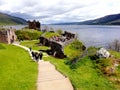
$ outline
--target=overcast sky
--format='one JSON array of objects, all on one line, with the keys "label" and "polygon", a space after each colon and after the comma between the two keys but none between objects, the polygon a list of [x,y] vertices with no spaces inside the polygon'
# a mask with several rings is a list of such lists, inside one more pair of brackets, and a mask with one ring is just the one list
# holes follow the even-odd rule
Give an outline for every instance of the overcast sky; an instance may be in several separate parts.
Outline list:
[{"label": "overcast sky", "polygon": [[27,20],[31,20],[35,19],[40,21],[42,23],[51,23],[68,22],[78,22],[82,21],[87,20],[98,18],[103,16],[111,14],[115,14],[120,13],[120,0],[0,0],[0,12],[8,13],[9,14],[23,18]]}]

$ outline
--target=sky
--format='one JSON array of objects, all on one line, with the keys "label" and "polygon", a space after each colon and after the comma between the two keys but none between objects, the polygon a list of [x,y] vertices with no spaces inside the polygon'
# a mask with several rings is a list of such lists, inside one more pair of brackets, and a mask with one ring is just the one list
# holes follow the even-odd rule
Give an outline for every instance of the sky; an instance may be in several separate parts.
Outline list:
[{"label": "sky", "polygon": [[27,20],[34,20],[34,19],[39,21],[43,24],[67,22],[79,22],[87,20],[90,20],[105,16],[106,15],[112,14],[116,14],[120,13],[120,0],[0,0],[0,12],[6,13],[11,15],[23,18]]}]

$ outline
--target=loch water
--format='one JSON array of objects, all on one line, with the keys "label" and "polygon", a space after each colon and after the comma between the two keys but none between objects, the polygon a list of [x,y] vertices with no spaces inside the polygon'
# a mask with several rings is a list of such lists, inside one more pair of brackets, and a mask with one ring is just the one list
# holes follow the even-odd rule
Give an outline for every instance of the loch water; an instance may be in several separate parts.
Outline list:
[{"label": "loch water", "polygon": [[[115,40],[118,39],[116,40],[120,40],[120,26],[112,25],[42,25],[41,27],[42,29],[47,28],[48,30],[52,30],[56,31],[56,30],[60,29],[64,31],[68,31],[76,34],[81,41],[88,47],[90,46],[94,46],[101,47],[99,46],[107,47],[108,45],[109,44]],[[21,25],[16,25],[14,26],[5,26],[9,28],[11,27],[14,28],[18,30],[23,28],[27,26]]]},{"label": "loch water", "polygon": [[[94,46],[101,47],[99,46],[107,47],[108,45],[109,44],[115,40],[115,39],[120,40],[120,26],[106,25],[47,25],[47,28],[54,30],[56,30],[61,29],[65,31],[69,31],[78,35],[79,39],[88,47],[90,46]],[[42,28],[46,27],[44,25],[43,24]]]}]

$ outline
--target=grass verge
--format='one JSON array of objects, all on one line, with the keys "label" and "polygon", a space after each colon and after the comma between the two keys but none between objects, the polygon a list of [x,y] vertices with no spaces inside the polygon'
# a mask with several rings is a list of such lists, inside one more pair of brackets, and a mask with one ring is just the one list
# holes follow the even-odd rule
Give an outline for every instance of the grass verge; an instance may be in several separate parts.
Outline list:
[{"label": "grass verge", "polygon": [[[79,49],[77,49],[70,45],[69,45],[64,48],[64,50],[65,54],[69,57],[68,58],[62,59],[55,58],[51,56],[44,57],[43,59],[49,61],[56,66],[57,70],[61,72],[64,75],[68,77],[71,81],[73,86],[74,86],[75,90],[103,90],[101,89],[106,90],[118,90],[120,89],[115,87],[115,83],[111,82],[107,77],[106,79],[106,75],[105,77],[99,69],[99,71],[95,68],[95,64],[93,62],[89,57],[89,55],[85,57],[78,61],[76,65],[78,67],[75,69],[71,69],[70,66],[65,63],[67,61],[72,59],[77,56],[82,54],[83,51]],[[92,55],[93,55],[95,51],[96,53],[96,49],[94,48],[91,49],[93,50],[89,50],[89,54]],[[32,42],[30,43],[34,45],[34,43]],[[38,47],[37,45],[36,47]],[[76,47],[78,48],[78,46]],[[117,53],[116,55],[118,55]]]},{"label": "grass verge", "polygon": [[113,83],[108,80],[107,79],[103,74],[97,71],[94,67],[94,65],[92,61],[87,57],[86,57],[82,59],[78,62],[77,63],[77,69],[71,69],[68,64],[67,66],[65,63],[65,58],[64,60],[55,58],[50,56],[48,57],[44,57],[44,60],[48,60],[49,61],[56,66],[57,70],[61,72],[64,75],[68,77],[71,81],[73,86],[74,86],[75,90],[118,90],[114,87]]},{"label": "grass verge", "polygon": [[45,50],[50,48],[46,46],[38,46],[39,40],[33,40],[29,41],[25,40],[27,41],[22,41],[20,44],[27,47],[30,47],[34,50]]},{"label": "grass verge", "polygon": [[36,83],[38,70],[37,69],[37,64],[31,61],[31,59],[28,53],[24,50],[18,47],[11,45],[1,44],[4,49],[0,49],[0,90],[36,90]]}]

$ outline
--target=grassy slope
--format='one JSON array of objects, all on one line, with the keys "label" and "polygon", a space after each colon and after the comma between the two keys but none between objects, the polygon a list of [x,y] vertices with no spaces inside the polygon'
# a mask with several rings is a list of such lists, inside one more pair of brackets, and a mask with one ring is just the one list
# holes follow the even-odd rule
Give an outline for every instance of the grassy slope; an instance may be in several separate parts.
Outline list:
[{"label": "grassy slope", "polygon": [[0,44],[0,72],[0,90],[35,90],[36,88],[37,72],[37,64],[31,61],[30,56],[29,58],[28,52],[26,52],[22,49],[15,46],[11,45]]},{"label": "grassy slope", "polygon": [[17,36],[18,40],[37,40],[39,36],[40,37],[43,33],[43,32],[35,30],[29,29],[24,29],[20,30],[16,30],[15,33]]},{"label": "grassy slope", "polygon": [[[44,57],[44,60],[48,60],[55,65],[57,69],[71,80],[73,85],[74,86],[76,90],[103,90],[101,89],[106,90],[116,90],[116,88],[115,88],[113,83],[108,80],[106,80],[108,79],[104,76],[94,68],[94,64],[93,64],[92,60],[87,57],[84,58],[77,63],[77,67],[79,68],[75,69],[71,69],[68,64],[67,66],[65,63],[65,61],[67,59],[62,60],[64,59],[58,59],[50,56],[48,57]],[[69,47],[71,46],[69,44],[64,50],[67,55],[70,58],[75,55],[81,54],[82,53],[77,50]],[[29,45],[33,45],[34,47],[35,42],[31,41],[33,42],[29,42]],[[27,45],[27,43],[23,42],[22,41],[22,45],[28,46]],[[40,49],[39,46],[38,48]],[[36,47],[37,49],[37,46]]]},{"label": "grassy slope", "polygon": [[81,56],[79,55],[83,52],[82,51],[75,49],[72,47],[70,46],[72,45],[67,45],[64,49],[65,56],[66,54],[68,58],[69,57],[71,59],[75,58],[76,57]]},{"label": "grassy slope", "polygon": [[[115,78],[120,80],[120,64],[117,68],[117,73],[116,71],[117,75],[113,76],[115,75],[108,77],[106,77],[110,80]],[[115,51],[110,51],[111,54],[115,57],[116,57],[116,59],[120,60],[120,53]],[[119,88],[118,90],[120,90],[120,86],[120,82],[116,82],[115,80],[112,80],[114,84],[117,88]]]},{"label": "grassy slope", "polygon": [[[48,60],[55,65],[58,70],[66,76],[70,78],[69,79],[73,82],[72,83],[76,90],[103,90],[101,89],[106,90],[116,90],[112,83],[111,82],[107,80],[105,76],[104,76],[94,68],[94,65],[91,59],[87,57],[85,57],[77,63],[77,69],[72,69],[68,66],[70,65],[66,65],[65,62],[66,59],[62,60],[63,59],[58,59],[50,56],[48,57],[44,57],[44,60]],[[80,52],[79,51],[74,49],[74,50],[70,48],[70,45],[68,46],[64,49],[66,54],[68,54],[66,55],[70,57],[68,58],[70,58],[75,55],[75,56],[78,54],[74,54],[75,51],[80,54]]]},{"label": "grassy slope", "polygon": [[12,16],[6,14],[0,13],[0,25],[11,25],[22,24],[26,24],[27,22],[23,19]]},{"label": "grassy slope", "polygon": [[50,38],[54,36],[61,36],[57,33],[51,32],[47,32],[43,35],[45,36],[43,37]]},{"label": "grassy slope", "polygon": [[19,44],[26,46],[26,47],[30,47],[34,50],[45,50],[50,48],[45,46],[40,46],[36,45],[39,43],[39,40],[33,40],[29,41],[25,40],[27,41],[23,41]]},{"label": "grassy slope", "polygon": [[79,65],[80,66],[76,69],[70,69],[69,66],[64,63],[64,60],[57,59],[52,57],[44,57],[44,60],[48,60],[55,65],[57,69],[70,79],[76,90],[103,90],[101,89],[106,90],[117,90],[112,85],[105,77],[100,74],[93,68],[93,64],[91,60],[87,58],[85,58],[78,63]]}]

